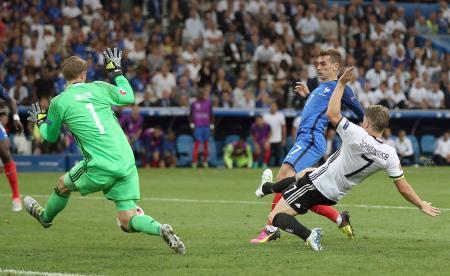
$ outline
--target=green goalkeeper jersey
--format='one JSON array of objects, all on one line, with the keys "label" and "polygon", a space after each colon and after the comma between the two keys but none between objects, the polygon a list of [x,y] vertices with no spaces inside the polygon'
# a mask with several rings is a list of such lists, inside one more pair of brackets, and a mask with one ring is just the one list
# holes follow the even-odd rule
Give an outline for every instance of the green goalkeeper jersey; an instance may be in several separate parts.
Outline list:
[{"label": "green goalkeeper jersey", "polygon": [[82,153],[88,169],[93,168],[96,173],[124,176],[129,174],[135,166],[134,155],[126,137],[117,120],[111,107],[115,105],[120,106],[134,104],[134,93],[127,79],[123,76],[117,76],[115,79],[117,86],[101,81],[97,81],[90,83],[76,83],[69,86],[59,95],[52,99],[48,111],[47,122],[42,124],[39,129],[43,138],[50,142],[56,142],[60,136],[62,123],[66,125],[73,135]]}]

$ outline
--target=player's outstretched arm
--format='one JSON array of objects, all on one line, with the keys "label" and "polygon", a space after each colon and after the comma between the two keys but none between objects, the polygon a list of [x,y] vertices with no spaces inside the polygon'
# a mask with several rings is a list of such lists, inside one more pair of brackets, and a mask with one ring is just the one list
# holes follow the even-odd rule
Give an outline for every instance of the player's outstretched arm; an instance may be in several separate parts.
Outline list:
[{"label": "player's outstretched arm", "polygon": [[408,201],[419,208],[420,210],[426,214],[431,216],[434,217],[439,215],[440,211],[439,209],[432,206],[431,203],[421,200],[409,183],[407,182],[405,178],[400,178],[402,179],[395,180],[394,182],[400,194]]},{"label": "player's outstretched arm", "polygon": [[133,91],[131,86],[128,81],[123,75],[121,68],[122,51],[120,51],[116,48],[112,49],[108,47],[103,53],[105,59],[104,62],[105,69],[108,74],[115,82],[116,86],[103,82],[95,82],[95,84],[99,85],[108,90],[109,95],[111,99],[111,103],[114,105],[128,105],[133,104],[135,99]]},{"label": "player's outstretched arm", "polygon": [[362,106],[358,100],[357,99],[352,90],[349,86],[346,86],[345,90],[344,88],[344,93],[342,101],[344,105],[354,112],[360,122],[362,122],[364,118],[364,110]]},{"label": "player's outstretched arm", "polygon": [[350,67],[345,70],[344,74],[340,77],[331,97],[328,106],[327,113],[326,113],[330,122],[336,127],[338,123],[342,116],[341,113],[341,102],[346,84],[350,81],[352,75],[353,67]]},{"label": "player's outstretched arm", "polygon": [[48,111],[42,110],[40,106],[39,102],[33,103],[31,108],[28,112],[29,115],[28,120],[36,124],[39,128],[40,133],[43,139],[49,142],[54,143],[59,139],[61,131],[61,127],[62,123],[57,108],[57,103],[53,100],[50,104]]}]

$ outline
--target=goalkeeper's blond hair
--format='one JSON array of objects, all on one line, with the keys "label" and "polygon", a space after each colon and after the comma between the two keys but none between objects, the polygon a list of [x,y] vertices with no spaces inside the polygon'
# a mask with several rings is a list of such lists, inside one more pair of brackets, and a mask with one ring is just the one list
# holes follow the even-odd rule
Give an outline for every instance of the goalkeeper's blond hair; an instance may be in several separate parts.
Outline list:
[{"label": "goalkeeper's blond hair", "polygon": [[87,65],[86,61],[85,61],[79,57],[75,56],[71,56],[64,60],[62,64],[62,72],[65,80],[67,81],[71,81],[78,78],[79,76],[87,71]]}]

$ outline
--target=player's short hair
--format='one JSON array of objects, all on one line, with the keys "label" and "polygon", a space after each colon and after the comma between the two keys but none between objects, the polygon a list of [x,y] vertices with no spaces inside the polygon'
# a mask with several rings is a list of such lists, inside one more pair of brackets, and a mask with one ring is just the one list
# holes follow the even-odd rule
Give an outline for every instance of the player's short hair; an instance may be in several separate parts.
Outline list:
[{"label": "player's short hair", "polygon": [[339,63],[337,64],[341,65],[341,60],[342,58],[340,52],[336,49],[331,48],[327,50],[321,50],[319,54],[319,56],[330,56],[330,58],[333,63]]},{"label": "player's short hair", "polygon": [[385,107],[381,105],[372,105],[367,108],[365,112],[365,116],[370,122],[371,127],[374,131],[381,132],[389,126],[389,110]]},{"label": "player's short hair", "polygon": [[75,56],[71,56],[64,60],[64,61],[61,66],[63,75],[66,81],[70,81],[75,79],[79,77],[82,73],[87,71],[87,63],[82,58]]}]

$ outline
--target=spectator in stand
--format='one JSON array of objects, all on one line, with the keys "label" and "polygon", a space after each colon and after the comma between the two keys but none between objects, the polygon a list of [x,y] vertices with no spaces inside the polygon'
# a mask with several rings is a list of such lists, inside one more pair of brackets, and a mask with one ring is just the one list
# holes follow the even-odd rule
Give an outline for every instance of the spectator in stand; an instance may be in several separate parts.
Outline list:
[{"label": "spectator in stand", "polygon": [[211,133],[214,129],[214,120],[212,110],[212,105],[210,99],[210,86],[203,86],[200,90],[196,101],[192,103],[190,111],[190,126],[194,133],[194,138],[195,142],[194,144],[192,166],[193,168],[197,168],[198,156],[198,152],[200,143],[203,143],[203,167],[207,168],[209,166],[208,161],[209,154],[208,149],[208,144]]},{"label": "spectator in stand", "polygon": [[148,89],[144,94],[143,100],[139,103],[139,106],[142,107],[148,107],[155,106],[156,104],[157,99],[156,99],[152,90],[150,89]]},{"label": "spectator in stand", "polygon": [[386,22],[385,28],[386,32],[388,35],[392,35],[394,32],[405,33],[406,33],[406,28],[404,24],[399,20],[397,12],[394,12],[390,20]]},{"label": "spectator in stand", "polygon": [[142,153],[141,157],[142,167],[147,167],[150,162],[150,167],[165,167],[165,162],[164,158],[165,154],[164,147],[164,134],[160,126],[155,126],[154,128],[150,128],[145,130],[142,134],[141,140],[142,146]]},{"label": "spectator in stand", "polygon": [[263,116],[258,114],[255,118],[255,122],[251,125],[250,132],[253,141],[254,149],[254,159],[253,157],[254,162],[253,167],[257,168],[261,163],[263,168],[267,168],[270,160],[270,152],[271,154],[270,147],[269,138],[271,134],[271,130],[269,125],[264,122]]},{"label": "spectator in stand", "polygon": [[417,108],[424,109],[428,108],[427,101],[426,102],[427,97],[427,93],[425,89],[425,88],[422,87],[422,82],[418,77],[414,82],[414,84],[409,93],[409,99],[410,107],[413,108]]},{"label": "spectator in stand", "polygon": [[365,109],[371,105],[370,96],[369,96],[372,92],[370,88],[370,84],[367,82],[365,82],[363,86],[363,88],[362,93],[358,94],[357,96],[358,100]]},{"label": "spectator in stand", "polygon": [[428,108],[429,107],[435,109],[440,109],[445,107],[444,100],[444,94],[442,90],[440,90],[440,88],[439,83],[434,83],[433,82],[432,87],[431,91],[427,91],[426,100]]},{"label": "spectator in stand", "polygon": [[205,32],[203,23],[198,14],[196,10],[197,9],[192,8],[190,11],[189,17],[185,22],[185,27],[183,33],[183,37],[184,41],[191,43],[194,45],[201,45],[203,40],[204,32]]},{"label": "spectator in stand", "polygon": [[153,90],[155,91],[157,98],[162,98],[163,91],[169,91],[169,93],[173,93],[172,92],[176,86],[176,81],[174,76],[169,70],[168,64],[163,64],[160,70],[152,79]]},{"label": "spectator in stand", "polygon": [[386,92],[386,98],[388,102],[390,108],[398,109],[402,109],[407,108],[408,104],[408,102],[404,93],[401,89],[400,83],[396,82],[393,86],[392,90],[388,90],[388,92]]},{"label": "spectator in stand", "polygon": [[390,128],[386,128],[383,133],[382,138],[383,136],[383,142],[389,145],[394,148],[396,148],[396,140],[393,138],[391,129]]},{"label": "spectator in stand", "polygon": [[249,110],[253,110],[255,107],[255,101],[253,92],[249,90],[244,91],[244,95],[240,102],[235,102],[235,107],[244,109]]},{"label": "spectator in stand", "polygon": [[176,157],[176,136],[174,131],[173,130],[169,130],[167,134],[167,136],[164,140],[164,157],[165,167],[169,167],[172,168],[176,167],[177,158]]},{"label": "spectator in stand", "polygon": [[296,29],[300,35],[301,39],[306,51],[309,51],[313,44],[316,40],[316,35],[319,31],[319,22],[316,17],[310,9],[306,9],[305,16],[303,17],[297,22]]},{"label": "spectator in stand", "polygon": [[131,112],[131,114],[123,114],[120,118],[119,122],[136,156],[142,155],[142,146],[140,142],[140,138],[142,133],[143,127],[144,118],[140,113],[140,109],[138,105],[133,105]]},{"label": "spectator in stand", "polygon": [[263,39],[263,44],[257,47],[254,54],[253,59],[254,64],[255,66],[255,70],[257,73],[258,79],[260,78],[262,74],[267,72],[266,71],[270,68],[270,62],[275,54],[275,50],[271,45],[271,39],[267,37]]},{"label": "spectator in stand", "polygon": [[246,102],[245,101],[245,99],[244,95],[246,91],[246,84],[244,79],[240,78],[237,81],[235,89],[233,91],[233,106],[236,107],[240,107],[242,103]]},{"label": "spectator in stand", "polygon": [[73,19],[79,17],[82,13],[81,9],[76,5],[76,1],[74,0],[67,0],[67,6],[66,6],[62,9],[62,13],[65,19]]},{"label": "spectator in stand", "polygon": [[196,95],[196,92],[194,88],[189,84],[189,80],[187,77],[183,76],[179,79],[178,83],[180,83],[175,88],[174,95],[174,99],[180,106],[182,105],[181,98],[186,96],[188,100],[193,99],[195,99]]},{"label": "spectator in stand", "polygon": [[159,107],[173,107],[177,106],[177,102],[173,99],[172,93],[168,90],[163,90],[161,98],[160,98],[156,101],[155,105]]},{"label": "spectator in stand", "polygon": [[245,141],[246,140],[242,137],[237,141],[226,145],[223,151],[223,157],[225,164],[228,169],[232,169],[233,167],[244,168],[242,167],[251,168],[253,163],[253,158],[251,148]]},{"label": "spectator in stand", "polygon": [[434,152],[433,160],[436,165],[450,165],[450,131],[448,130],[444,132],[444,134],[437,140],[436,147],[436,148]]},{"label": "spectator in stand", "polygon": [[15,85],[10,89],[9,94],[12,98],[14,98],[18,106],[19,105],[28,105],[30,104],[28,91],[25,85],[23,85],[23,81],[21,76],[18,76],[16,79]]},{"label": "spectator in stand", "polygon": [[406,134],[405,130],[400,130],[398,133],[398,137],[395,142],[395,148],[400,159],[402,165],[410,165],[415,164],[414,156],[414,152],[411,141],[406,135]]},{"label": "spectator in stand", "polygon": [[383,65],[381,61],[376,61],[375,63],[375,67],[368,70],[365,76],[366,81],[369,83],[371,90],[376,90],[381,84],[381,83],[387,79],[387,75],[385,70],[382,67]]},{"label": "spectator in stand", "polygon": [[287,134],[286,126],[285,117],[283,113],[278,110],[278,105],[276,102],[272,102],[269,113],[265,113],[263,116],[263,120],[269,125],[271,130],[271,134],[269,140],[271,151],[271,155],[273,155],[275,159],[275,163],[273,165],[277,166],[281,164],[284,156],[284,152],[283,148],[286,144],[286,132]]},{"label": "spectator in stand", "polygon": [[377,105],[377,104],[389,107],[387,96],[390,92],[388,92],[387,83],[386,81],[383,81],[379,86],[377,89],[371,91],[368,96],[369,96],[369,99],[370,105]]},{"label": "spectator in stand", "polygon": [[227,90],[229,89],[227,87],[222,94],[222,96],[220,99],[218,107],[227,108],[233,108],[233,100],[232,96],[231,91]]},{"label": "spectator in stand", "polygon": [[222,31],[217,28],[216,24],[212,18],[208,17],[206,20],[206,28],[204,33],[203,44],[203,48],[206,53],[207,56],[212,56],[215,54],[219,53],[223,46],[224,41],[223,40],[223,35]]}]

